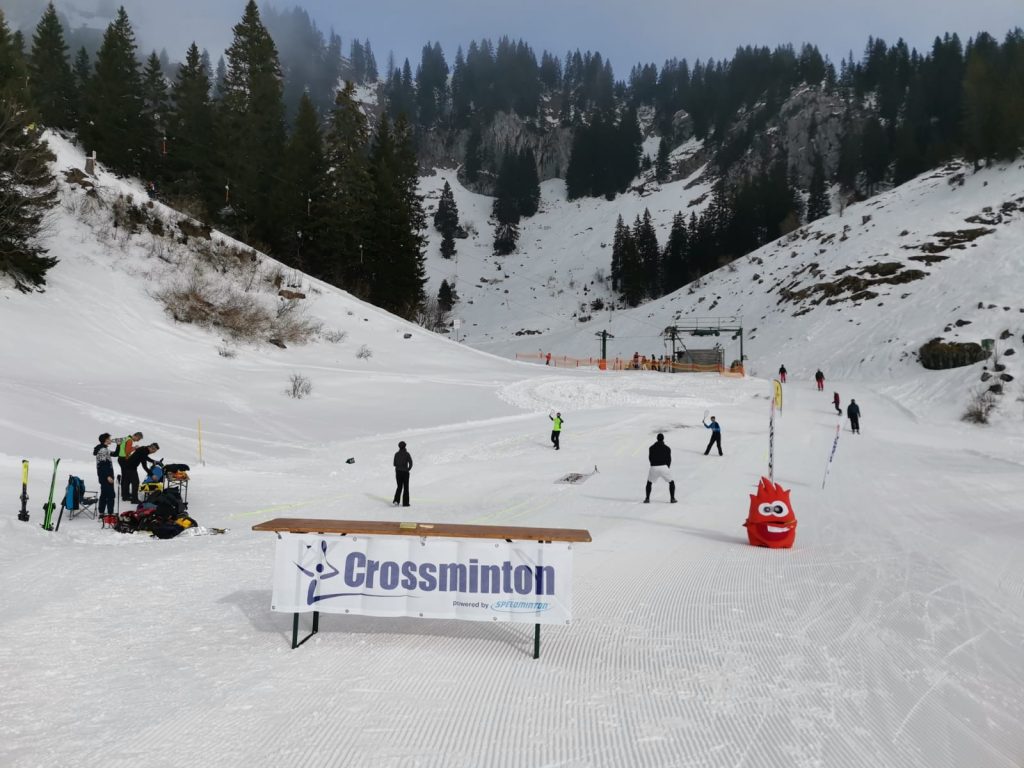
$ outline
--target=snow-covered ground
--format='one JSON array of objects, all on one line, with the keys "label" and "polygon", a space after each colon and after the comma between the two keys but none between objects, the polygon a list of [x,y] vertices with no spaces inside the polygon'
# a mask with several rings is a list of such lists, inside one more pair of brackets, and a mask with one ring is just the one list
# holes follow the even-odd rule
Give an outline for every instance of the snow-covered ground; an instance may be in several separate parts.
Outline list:
[{"label": "snow-covered ground", "polygon": [[[511,362],[424,332],[327,286],[306,282],[310,314],[347,338],[282,349],[239,346],[235,357],[221,357],[216,335],[171,322],[150,294],[158,271],[145,235],[111,243],[61,209],[49,236],[58,264],[42,297],[0,293],[0,488],[8,488],[8,512],[0,518],[0,766],[199,766],[308,765],[425,766],[1006,766],[1024,765],[1024,530],[1019,521],[1024,484],[1019,423],[988,431],[962,424],[944,410],[924,419],[917,414],[962,384],[955,372],[880,381],[850,365],[819,394],[801,370],[836,348],[852,360],[876,351],[875,337],[798,324],[825,311],[761,325],[753,353],[763,374],[784,355],[792,376],[776,428],[776,480],[791,490],[799,527],[793,551],[750,548],[743,529],[749,494],[767,468],[769,381],[641,372],[567,371]],[[290,651],[291,618],[269,610],[274,536],[250,531],[251,525],[278,516],[454,522],[588,528],[594,542],[575,548],[574,623],[543,630],[541,659],[533,661],[531,626],[324,615],[318,636]],[[58,487],[72,471],[96,486],[90,449],[99,433],[137,430],[161,444],[160,457],[191,464],[190,512],[202,525],[228,527],[228,534],[163,541],[113,533],[89,519],[64,520],[57,534],[39,529],[51,457],[62,456]],[[669,505],[664,484],[642,505],[648,447],[660,430],[673,450],[679,504]],[[829,402],[833,388],[862,404],[862,435],[842,431],[827,486],[821,486],[838,419]],[[395,514],[390,458],[401,438],[414,456],[411,509]],[[725,457],[704,456],[706,409],[723,423]],[[995,297],[1010,288],[975,276],[972,288],[949,284],[967,314],[983,285]],[[21,458],[31,459],[29,524],[17,521]],[[283,393],[293,371],[311,378],[312,396],[294,401]],[[550,450],[547,412],[566,416],[561,452]],[[564,473],[592,471],[600,471],[578,486],[555,484]],[[196,457],[198,420],[202,421],[205,465]],[[1010,263],[1012,241],[988,263]],[[75,163],[75,153],[61,145],[60,163]],[[125,183],[103,177],[108,194]]]}]

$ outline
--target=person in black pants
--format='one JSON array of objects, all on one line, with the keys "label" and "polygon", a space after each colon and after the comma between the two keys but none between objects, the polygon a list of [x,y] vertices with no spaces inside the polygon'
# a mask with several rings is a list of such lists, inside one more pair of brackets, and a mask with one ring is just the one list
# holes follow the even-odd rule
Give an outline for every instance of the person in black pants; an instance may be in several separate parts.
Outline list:
[{"label": "person in black pants", "polygon": [[847,409],[847,415],[849,419],[852,433],[859,434],[859,427],[860,409],[855,400],[851,399],[850,403]]},{"label": "person in black pants", "polygon": [[413,461],[411,456],[406,449],[406,444],[403,440],[398,443],[399,450],[394,455],[393,463],[395,470],[397,488],[394,495],[393,505],[397,506],[401,497],[403,507],[410,507],[409,489],[409,482],[410,472],[413,466]]},{"label": "person in black pants", "polygon": [[141,503],[138,496],[139,480],[138,471],[141,466],[144,470],[148,471],[154,463],[149,457],[160,449],[158,443],[153,443],[147,446],[135,449],[125,461],[125,466],[127,477],[123,481],[128,491],[129,501],[136,504]]},{"label": "person in black pants", "polygon": [[94,449],[93,453],[96,459],[97,473],[100,486],[100,491],[98,507],[98,514],[101,518],[114,514],[115,500],[114,485],[115,481],[113,467],[110,455],[111,434],[104,433],[99,436],[99,443]]},{"label": "person in black pants", "polygon": [[704,455],[709,455],[711,448],[717,445],[718,452],[720,456],[723,455],[721,440],[721,429],[719,424],[716,420],[716,416],[710,416],[711,423],[702,422],[705,427],[712,430],[712,435],[706,448]]},{"label": "person in black pants", "polygon": [[675,484],[670,470],[671,462],[671,449],[664,441],[664,435],[659,433],[654,444],[649,447],[649,458],[650,468],[646,485],[644,503],[649,503],[654,480],[662,479],[668,482],[670,494],[670,503],[676,503],[675,492]]}]

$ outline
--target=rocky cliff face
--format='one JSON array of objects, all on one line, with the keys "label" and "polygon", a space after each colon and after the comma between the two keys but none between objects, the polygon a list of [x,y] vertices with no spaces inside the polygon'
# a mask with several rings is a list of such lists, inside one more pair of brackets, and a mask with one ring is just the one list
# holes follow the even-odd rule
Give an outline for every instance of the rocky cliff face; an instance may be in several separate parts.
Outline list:
[{"label": "rocky cliff face", "polygon": [[[573,129],[564,127],[545,117],[535,120],[525,120],[516,114],[501,112],[481,132],[482,171],[477,182],[467,186],[480,193],[491,194],[498,167],[506,151],[516,152],[528,148],[532,149],[537,162],[537,170],[540,181],[564,176],[570,159]],[[469,136],[469,130],[445,131],[434,129],[421,140],[419,151],[419,161],[424,171],[436,167],[454,168],[463,165]]]},{"label": "rocky cliff face", "polygon": [[[785,157],[798,187],[808,189],[810,182],[815,151],[821,155],[826,177],[831,178],[838,166],[841,137],[848,128],[846,124],[847,104],[840,96],[824,93],[818,87],[804,87],[793,92],[781,106],[777,115],[767,120],[765,126],[755,131],[745,154],[730,167],[727,173],[728,181],[734,182],[753,174],[763,172],[781,157]],[[759,105],[741,117],[730,130],[730,138],[738,136],[763,119],[764,105]],[[849,116],[855,125],[865,119],[862,110],[852,109]]]}]

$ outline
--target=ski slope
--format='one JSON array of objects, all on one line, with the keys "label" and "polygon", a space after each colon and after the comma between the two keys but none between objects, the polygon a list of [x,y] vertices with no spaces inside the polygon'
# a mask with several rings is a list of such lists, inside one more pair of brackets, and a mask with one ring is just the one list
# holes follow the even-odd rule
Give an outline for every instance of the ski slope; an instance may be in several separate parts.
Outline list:
[{"label": "ski slope", "polygon": [[[876,766],[946,768],[1024,765],[1024,534],[1018,519],[1024,485],[1019,424],[984,430],[942,415],[918,416],[936,397],[930,374],[906,375],[901,390],[851,369],[819,394],[793,361],[776,432],[775,479],[791,491],[799,527],[793,551],[750,548],[744,530],[749,494],[767,468],[768,379],[555,369],[512,362],[424,332],[336,290],[307,280],[309,312],[346,339],[290,348],[238,346],[235,358],[221,357],[219,336],[170,321],[151,295],[156,272],[146,234],[112,245],[97,235],[102,216],[76,218],[63,206],[52,221],[49,244],[60,258],[43,296],[0,295],[0,372],[0,488],[8,489],[8,512],[0,518],[0,671],[0,766],[155,766],[350,765],[395,766]],[[588,528],[594,542],[575,548],[573,624],[543,630],[541,659],[533,661],[531,626],[324,615],[315,638],[290,651],[291,617],[269,610],[274,537],[250,531],[252,524],[282,516]],[[160,457],[191,464],[190,513],[203,525],[229,528],[227,535],[161,541],[112,533],[89,519],[64,520],[57,534],[39,529],[51,458],[61,456],[59,487],[71,471],[96,487],[91,448],[98,433],[138,430],[161,445]],[[648,447],[660,430],[671,447],[679,504],[669,505],[664,484],[642,505]],[[839,420],[830,403],[833,387],[861,403],[863,435],[842,431],[827,485],[821,484]],[[395,512],[390,459],[400,439],[414,456],[411,509]],[[725,456],[704,456],[706,409],[722,422]],[[31,459],[29,524],[16,520],[21,458]],[[283,393],[293,371],[311,378],[312,396],[295,401]],[[566,417],[561,452],[549,448],[550,409]],[[837,341],[811,333],[801,348],[824,355]],[[841,338],[846,355],[867,356],[871,339]],[[588,472],[599,471],[579,486],[555,484],[566,472]],[[766,351],[789,342],[766,326],[759,340]],[[131,183],[101,176],[101,194],[122,191]],[[59,164],[82,162],[71,146],[58,146]],[[197,424],[202,419],[204,465],[197,460]]]}]

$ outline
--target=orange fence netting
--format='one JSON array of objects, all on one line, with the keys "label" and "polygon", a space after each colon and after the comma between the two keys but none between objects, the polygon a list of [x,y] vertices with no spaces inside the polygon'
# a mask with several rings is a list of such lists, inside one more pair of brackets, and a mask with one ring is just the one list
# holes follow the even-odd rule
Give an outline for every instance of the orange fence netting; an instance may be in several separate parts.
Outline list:
[{"label": "orange fence netting", "polygon": [[534,362],[560,368],[596,367],[602,370],[649,370],[663,372],[716,373],[723,376],[740,378],[745,375],[743,366],[735,365],[728,367],[722,365],[687,363],[677,362],[664,359],[655,359],[641,358],[637,360],[619,357],[604,359],[595,357],[579,358],[562,355],[552,355],[539,353],[516,353],[515,359],[519,361]]}]

